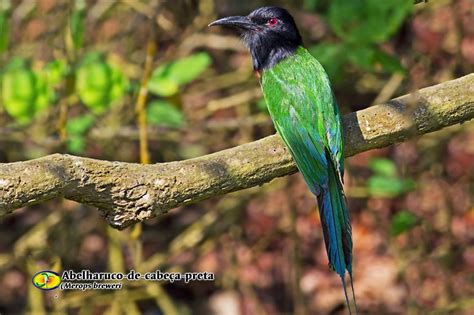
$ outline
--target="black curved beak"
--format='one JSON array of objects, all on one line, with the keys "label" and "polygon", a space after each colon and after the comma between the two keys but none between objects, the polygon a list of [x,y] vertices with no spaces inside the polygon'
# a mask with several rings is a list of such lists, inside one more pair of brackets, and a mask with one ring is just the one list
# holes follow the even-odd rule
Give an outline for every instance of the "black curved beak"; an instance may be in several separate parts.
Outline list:
[{"label": "black curved beak", "polygon": [[211,23],[207,26],[210,26],[208,27],[221,25],[222,26],[226,26],[243,29],[244,30],[249,30],[254,29],[256,25],[247,17],[245,16],[229,16],[231,17],[226,17],[215,21]]}]

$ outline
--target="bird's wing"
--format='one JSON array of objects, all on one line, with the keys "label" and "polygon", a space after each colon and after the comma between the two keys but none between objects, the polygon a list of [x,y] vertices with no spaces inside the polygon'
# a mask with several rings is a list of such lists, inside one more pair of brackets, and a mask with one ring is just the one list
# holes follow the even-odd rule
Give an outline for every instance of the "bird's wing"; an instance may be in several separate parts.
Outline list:
[{"label": "bird's wing", "polygon": [[[321,172],[321,168],[327,169],[327,159],[332,163],[342,184],[342,179],[344,170],[343,153],[343,143],[339,110],[332,92],[329,80],[322,66],[307,52],[303,50],[303,56],[297,56],[293,63],[283,64],[270,71],[264,73],[263,80],[264,94],[277,130],[295,157],[297,163],[307,182],[311,185],[315,180],[322,185],[326,181],[327,173]],[[309,183],[307,177],[313,178]]]},{"label": "bird's wing", "polygon": [[343,138],[340,114],[336,101],[334,97],[331,92],[331,99],[332,100],[320,103],[320,108],[323,113],[323,120],[325,136],[326,143],[325,144],[330,156],[336,171],[337,171],[339,179],[342,185],[343,181],[344,169],[344,157]]},{"label": "bird's wing", "polygon": [[328,180],[328,164],[326,152],[323,141],[317,132],[311,128],[308,129],[302,122],[304,121],[301,111],[288,103],[288,115],[282,119],[275,120],[275,127],[292,154],[300,171],[308,185],[310,189],[315,195],[319,195],[320,191],[320,187],[326,185]]}]

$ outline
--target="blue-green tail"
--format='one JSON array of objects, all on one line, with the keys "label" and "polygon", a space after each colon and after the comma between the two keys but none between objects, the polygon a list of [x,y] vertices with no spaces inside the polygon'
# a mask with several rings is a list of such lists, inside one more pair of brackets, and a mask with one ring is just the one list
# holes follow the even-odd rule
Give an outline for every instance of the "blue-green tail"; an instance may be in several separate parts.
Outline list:
[{"label": "blue-green tail", "polygon": [[352,246],[351,227],[350,220],[342,185],[341,180],[331,163],[329,163],[328,172],[328,182],[327,187],[321,187],[320,193],[317,197],[326,248],[330,267],[340,275],[343,286],[346,302],[350,312],[352,314],[351,308],[349,302],[345,281],[346,269],[350,277],[354,305],[357,314],[357,308],[353,286],[352,267]]}]

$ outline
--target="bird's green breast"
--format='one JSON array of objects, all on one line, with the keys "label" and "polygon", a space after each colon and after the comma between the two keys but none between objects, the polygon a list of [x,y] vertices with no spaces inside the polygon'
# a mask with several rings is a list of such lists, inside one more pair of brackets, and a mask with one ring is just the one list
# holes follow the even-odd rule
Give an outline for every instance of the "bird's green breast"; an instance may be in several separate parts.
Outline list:
[{"label": "bird's green breast", "polygon": [[[293,55],[283,60],[271,68],[263,71],[261,82],[263,93],[271,116],[277,130],[289,147],[298,143],[289,143],[289,141],[298,142],[298,140],[288,138],[291,132],[287,129],[298,124],[307,131],[312,140],[321,141],[315,145],[322,145],[330,151],[333,161],[338,168],[343,172],[342,139],[342,132],[339,112],[327,74],[321,65],[305,48],[301,47]],[[298,121],[291,121],[292,117]]]},{"label": "bird's green breast", "polygon": [[[290,98],[294,101],[299,99],[302,101],[308,101],[312,102],[314,106],[318,106],[318,103],[323,102],[332,103],[333,99],[332,92],[327,74],[319,62],[304,48],[300,47],[293,55],[283,60],[271,68],[263,71],[261,84],[267,104],[271,113],[278,115],[280,111],[285,110],[282,106],[285,99]],[[292,106],[304,106],[309,104],[300,104],[296,103]]]}]

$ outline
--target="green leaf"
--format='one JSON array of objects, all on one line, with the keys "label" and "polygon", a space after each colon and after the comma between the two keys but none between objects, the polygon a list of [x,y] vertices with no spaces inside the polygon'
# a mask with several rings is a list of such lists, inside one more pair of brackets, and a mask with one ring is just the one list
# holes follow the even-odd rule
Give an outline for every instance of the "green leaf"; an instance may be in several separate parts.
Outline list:
[{"label": "green leaf", "polygon": [[402,179],[377,175],[370,177],[367,183],[367,188],[370,196],[377,197],[389,198],[398,196],[406,192],[411,190],[415,187],[415,183],[410,179]]},{"label": "green leaf", "polygon": [[129,86],[129,80],[119,68],[112,64],[110,64],[111,70],[111,82],[112,86],[111,88],[109,97],[111,101],[112,102],[116,101],[122,98],[125,94]]},{"label": "green leaf", "polygon": [[186,84],[194,80],[201,74],[209,67],[211,63],[211,59],[209,55],[204,52],[200,52],[178,60],[169,64],[167,71],[168,76],[180,85]]},{"label": "green leaf", "polygon": [[346,49],[351,52],[348,55],[348,59],[355,65],[361,68],[366,71],[373,71],[375,68],[375,50],[371,46],[365,45],[347,45]]},{"label": "green leaf", "polygon": [[27,124],[39,112],[45,109],[52,103],[54,96],[54,92],[50,86],[46,82],[46,74],[42,71],[40,72],[32,71],[30,65],[26,60],[19,58],[14,58],[5,68],[2,77],[2,95],[1,95],[6,112],[18,122],[21,124]]},{"label": "green leaf", "polygon": [[33,103],[35,96],[35,84],[36,77],[34,73],[29,69],[23,68],[25,69],[16,69],[8,71],[4,74],[3,79],[3,89],[2,89],[4,101],[8,103],[11,100],[15,100]]},{"label": "green leaf", "polygon": [[36,97],[34,102],[35,110],[35,114],[45,109],[50,105],[54,98],[54,92],[51,86],[47,84],[47,78],[45,72],[34,72],[36,77],[35,85]]},{"label": "green leaf", "polygon": [[373,158],[369,163],[369,168],[374,172],[379,175],[385,176],[388,177],[396,177],[397,172],[395,164],[390,160],[389,159],[381,158]]},{"label": "green leaf", "polygon": [[86,15],[85,6],[85,0],[75,0],[74,10],[73,11],[69,23],[71,35],[75,48],[77,49],[82,48],[85,29],[85,25],[84,20]]},{"label": "green leaf", "polygon": [[96,118],[91,114],[87,114],[85,115],[79,116],[68,120],[67,123],[66,128],[68,135],[72,136],[76,136],[83,135],[91,128],[94,123]]},{"label": "green leaf", "polygon": [[183,126],[184,122],[184,117],[182,113],[176,107],[166,101],[158,100],[150,103],[147,107],[147,122],[153,125],[164,126],[175,128],[179,128]]},{"label": "green leaf", "polygon": [[110,68],[105,62],[93,62],[91,63],[87,63],[79,68],[77,71],[76,84],[76,90],[82,102],[95,113],[101,113],[108,108],[110,101],[108,96],[111,87]]},{"label": "green leaf", "polygon": [[112,103],[117,101],[123,97],[126,92],[129,85],[129,80],[117,66],[106,63],[102,55],[95,53],[86,55],[77,71],[76,82],[76,90],[82,102],[91,110],[96,114],[100,114],[107,110]]},{"label": "green leaf", "polygon": [[7,50],[9,42],[10,34],[10,1],[8,0],[1,0],[4,2],[0,7],[0,53],[2,53]]},{"label": "green leaf", "polygon": [[166,77],[161,77],[157,76],[151,78],[148,84],[148,88],[150,92],[160,96],[167,97],[171,96],[177,93],[179,89],[178,85],[175,81],[170,79]]},{"label": "green leaf", "polygon": [[85,54],[80,63],[81,66],[85,66],[85,65],[97,62],[105,62],[105,57],[104,53],[96,51],[90,51]]},{"label": "green leaf", "polygon": [[399,72],[405,74],[407,73],[407,71],[398,58],[394,56],[389,55],[381,50],[377,48],[378,49],[375,49],[374,57],[374,61],[382,66],[382,68],[391,73]]},{"label": "green leaf", "polygon": [[382,51],[378,48],[374,46],[370,45],[357,45],[347,44],[347,51],[351,52],[348,56],[349,60],[354,64],[367,71],[373,71],[380,67],[387,71],[391,73],[398,72],[402,73],[406,73],[406,71],[397,58],[389,55]]},{"label": "green leaf", "polygon": [[6,111],[11,117],[15,119],[15,121],[22,125],[24,125],[30,122],[34,115],[34,106],[32,103],[28,103],[21,101],[15,100],[11,100],[8,102],[4,102],[4,106]]},{"label": "green leaf", "polygon": [[30,67],[30,64],[26,59],[18,57],[13,57],[10,61],[6,66],[5,68],[6,71],[10,71],[27,68],[28,67]]},{"label": "green leaf", "polygon": [[90,114],[86,114],[81,116],[75,117],[67,121],[66,129],[68,134],[67,147],[69,152],[77,154],[82,153],[85,149],[86,146],[85,135],[87,132],[93,125],[96,119],[94,115]]},{"label": "green leaf", "polygon": [[[372,44],[364,44],[342,43],[337,44],[323,43],[310,48],[310,52],[320,61],[327,71],[330,78],[338,80],[342,78],[343,72],[343,67],[347,61],[356,66],[366,71],[374,71],[380,68],[388,72],[393,73],[395,72],[406,73],[406,69],[402,65],[396,57],[389,55]],[[350,50],[350,54],[346,53]]]},{"label": "green leaf", "polygon": [[386,41],[401,25],[406,16],[410,13],[413,7],[413,0],[363,0],[350,1],[344,0],[333,0],[330,5],[329,12],[329,22],[335,33],[346,41],[359,44],[364,43],[380,43]]},{"label": "green leaf", "polygon": [[19,64],[20,60],[16,60],[14,65],[8,67],[2,78],[2,98],[5,109],[8,114],[21,124],[26,124],[34,117],[35,111],[36,83],[36,75],[28,68],[24,67]]},{"label": "green leaf", "polygon": [[417,216],[412,213],[408,211],[401,211],[396,214],[392,219],[391,225],[390,228],[390,233],[392,236],[396,236],[406,232],[413,228],[414,227],[419,224],[419,220]]},{"label": "green leaf", "polygon": [[178,93],[179,87],[192,81],[208,68],[211,63],[211,57],[206,53],[202,52],[168,63],[162,65],[154,70],[148,84],[149,91],[157,95],[166,97]]},{"label": "green leaf", "polygon": [[86,147],[86,143],[84,137],[80,136],[69,136],[67,140],[67,147],[68,151],[74,154],[78,154],[83,153]]},{"label": "green leaf", "polygon": [[47,64],[46,65],[43,70],[46,76],[46,80],[48,85],[52,86],[56,86],[66,75],[68,70],[68,66],[66,62],[66,61],[58,59],[52,61]]},{"label": "green leaf", "polygon": [[322,64],[328,74],[332,82],[337,82],[343,79],[343,68],[347,61],[347,51],[345,45],[340,43],[321,43],[309,49],[310,53]]}]

